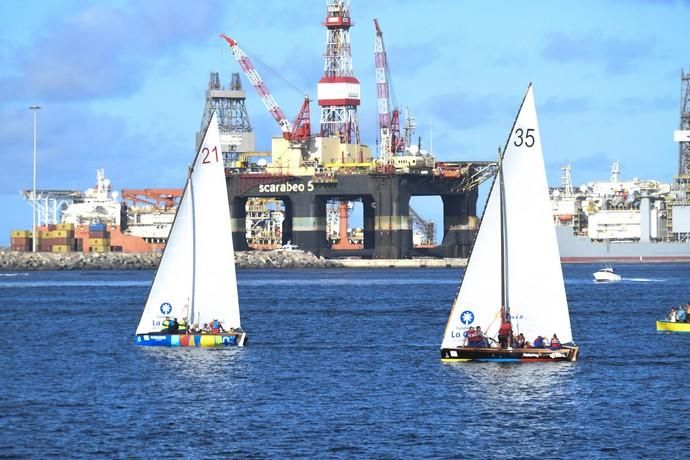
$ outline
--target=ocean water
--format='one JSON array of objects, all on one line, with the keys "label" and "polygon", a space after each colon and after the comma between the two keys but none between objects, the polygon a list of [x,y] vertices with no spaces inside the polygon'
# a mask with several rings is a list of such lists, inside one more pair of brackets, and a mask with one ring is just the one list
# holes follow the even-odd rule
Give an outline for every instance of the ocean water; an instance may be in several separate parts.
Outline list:
[{"label": "ocean water", "polygon": [[440,340],[462,271],[453,269],[311,270],[245,270],[238,273],[243,325],[250,335],[249,347],[218,350],[156,349],[135,346],[133,336],[153,272],[147,271],[0,273],[0,309],[3,329],[0,404],[0,457],[110,458],[114,457],[243,458],[370,458],[493,458],[687,458],[690,440],[687,412],[690,406],[690,334],[656,333],[654,321],[672,306],[690,300],[690,265],[618,265],[623,282],[599,286],[590,280],[596,265],[568,265],[564,268],[574,336],[582,349],[579,362],[507,364],[485,363],[443,364],[439,358]]}]

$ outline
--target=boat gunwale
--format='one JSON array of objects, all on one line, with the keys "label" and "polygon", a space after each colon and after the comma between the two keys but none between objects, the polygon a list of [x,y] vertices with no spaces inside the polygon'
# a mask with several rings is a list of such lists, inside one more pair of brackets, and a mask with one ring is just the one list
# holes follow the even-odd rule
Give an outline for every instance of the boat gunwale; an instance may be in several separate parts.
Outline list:
[{"label": "boat gunwale", "polygon": [[663,320],[656,320],[656,331],[663,332],[690,332],[690,322],[675,321]]},{"label": "boat gunwale", "polygon": [[[486,347],[469,347],[465,346],[441,349],[441,360],[444,362],[469,362],[473,361],[478,362],[492,361],[501,362],[550,362],[563,361],[572,362],[576,361],[579,353],[579,346],[575,345],[562,345],[560,349],[542,348],[506,348],[506,349]],[[451,351],[456,351],[458,355],[455,357],[449,356]],[[555,357],[551,355],[559,352],[564,355]],[[528,354],[533,355],[525,357],[524,354]]]}]

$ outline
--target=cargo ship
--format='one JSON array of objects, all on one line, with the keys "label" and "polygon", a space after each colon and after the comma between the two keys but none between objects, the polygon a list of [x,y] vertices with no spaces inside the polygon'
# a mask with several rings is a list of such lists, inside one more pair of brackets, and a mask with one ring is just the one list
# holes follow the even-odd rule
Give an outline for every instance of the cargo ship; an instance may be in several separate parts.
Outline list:
[{"label": "cargo ship", "polygon": [[166,243],[181,191],[177,189],[153,189],[113,191],[110,180],[106,177],[103,169],[97,169],[96,174],[96,185],[82,192],[69,190],[37,190],[35,199],[32,191],[23,191],[24,195],[34,207],[38,218],[34,243],[33,230],[14,230],[11,234],[11,249],[15,251],[34,251],[47,252],[130,252],[144,253],[161,251]]},{"label": "cargo ship", "polygon": [[690,75],[681,69],[680,128],[673,133],[673,140],[679,144],[678,173],[670,184],[635,178],[626,182],[620,179],[620,163],[613,162],[609,181],[590,182],[574,190],[570,165],[562,167],[561,186],[551,190],[551,201],[562,262],[690,262]]},{"label": "cargo ship", "polygon": [[551,201],[562,263],[659,262],[690,262],[690,204],[684,198],[684,190],[679,190],[679,184],[666,184],[651,180],[634,179],[627,181],[620,180],[620,164],[614,161],[609,181],[591,182],[573,190],[570,165],[562,168],[561,186],[551,190]]}]

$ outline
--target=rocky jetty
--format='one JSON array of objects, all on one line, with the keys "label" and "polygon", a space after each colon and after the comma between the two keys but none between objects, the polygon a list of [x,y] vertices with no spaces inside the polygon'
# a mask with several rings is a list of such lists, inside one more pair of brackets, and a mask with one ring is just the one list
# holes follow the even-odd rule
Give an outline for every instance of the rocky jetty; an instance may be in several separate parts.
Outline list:
[{"label": "rocky jetty", "polygon": [[337,261],[324,259],[323,257],[318,257],[311,253],[299,250],[279,250],[268,251],[252,251],[236,252],[235,260],[237,268],[330,268],[343,266]]},{"label": "rocky jetty", "polygon": [[[16,252],[3,249],[0,253],[0,271],[68,270],[109,270],[138,269],[156,269],[161,255],[157,253],[76,253]],[[338,262],[324,259],[307,252],[292,250],[277,250],[273,251],[249,251],[236,253],[236,263],[238,268],[318,268],[337,267],[341,266]]]}]

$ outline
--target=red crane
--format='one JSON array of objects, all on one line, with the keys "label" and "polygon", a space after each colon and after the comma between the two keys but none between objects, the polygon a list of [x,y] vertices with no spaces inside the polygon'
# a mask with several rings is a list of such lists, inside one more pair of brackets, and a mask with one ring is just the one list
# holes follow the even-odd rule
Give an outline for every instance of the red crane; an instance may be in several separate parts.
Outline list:
[{"label": "red crane", "polygon": [[380,140],[379,148],[382,161],[389,162],[391,158],[395,153],[404,151],[405,145],[404,139],[400,134],[400,121],[399,110],[396,108],[390,113],[391,106],[392,107],[389,89],[389,82],[390,78],[386,53],[383,39],[383,35],[379,25],[377,19],[373,19],[376,32],[374,59],[375,60],[378,106],[379,118]]},{"label": "red crane", "polygon": [[308,140],[311,135],[309,101],[307,95],[292,126],[285,116],[282,110],[266,86],[260,75],[247,55],[245,54],[236,41],[224,34],[219,35],[226,40],[233,54],[249,80],[256,90],[265,106],[281,128],[283,138],[293,142],[302,142]]}]

